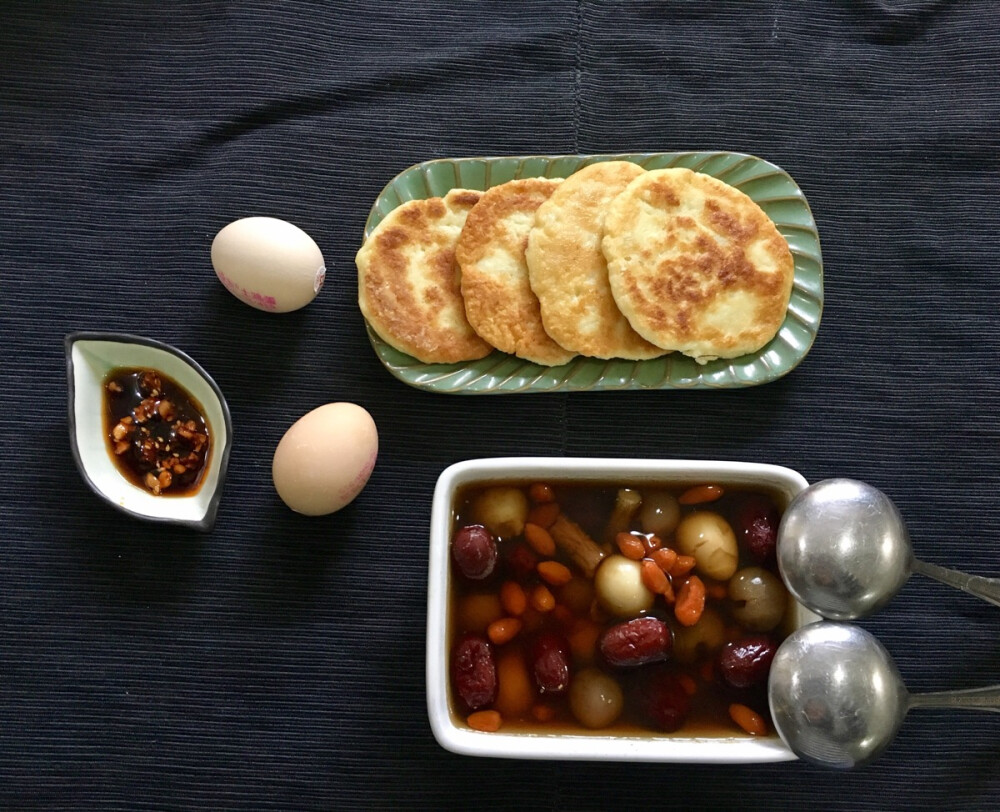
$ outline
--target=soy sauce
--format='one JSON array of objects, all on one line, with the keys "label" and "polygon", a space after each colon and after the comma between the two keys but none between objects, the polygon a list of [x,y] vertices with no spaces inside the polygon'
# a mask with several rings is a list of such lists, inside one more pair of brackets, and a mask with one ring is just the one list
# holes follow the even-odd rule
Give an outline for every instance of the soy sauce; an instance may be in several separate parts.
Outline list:
[{"label": "soy sauce", "polygon": [[211,445],[209,428],[201,406],[190,393],[174,380],[157,370],[140,368],[122,368],[111,371],[104,382],[105,403],[104,414],[109,453],[121,473],[135,485],[159,496],[185,496],[198,491],[207,466]]}]

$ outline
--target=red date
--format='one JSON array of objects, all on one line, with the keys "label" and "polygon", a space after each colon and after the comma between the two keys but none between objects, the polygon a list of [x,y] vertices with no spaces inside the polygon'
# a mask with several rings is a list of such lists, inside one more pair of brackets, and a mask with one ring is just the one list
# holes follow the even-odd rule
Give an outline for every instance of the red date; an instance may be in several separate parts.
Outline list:
[{"label": "red date", "polygon": [[507,562],[512,574],[515,579],[521,580],[534,573],[538,560],[537,556],[532,549],[525,544],[519,544],[511,550],[507,558]]},{"label": "red date", "polygon": [[452,655],[452,683],[459,697],[468,710],[475,710],[491,704],[496,698],[498,682],[493,647],[486,638],[474,633],[467,633],[457,642]]},{"label": "red date", "polygon": [[767,680],[771,664],[776,652],[776,644],[766,635],[753,635],[725,644],[719,655],[719,672],[726,683],[735,688],[747,688],[762,684]]},{"label": "red date", "polygon": [[738,514],[734,529],[739,543],[753,558],[762,563],[774,560],[776,553],[777,532],[780,518],[777,508],[762,497],[751,496],[745,501]]},{"label": "red date", "polygon": [[662,620],[652,617],[640,617],[616,625],[608,629],[601,638],[599,646],[602,655],[609,664],[617,666],[630,667],[666,660],[673,645],[670,627]]},{"label": "red date", "polygon": [[534,680],[540,694],[560,695],[568,689],[570,680],[570,647],[565,637],[555,633],[545,633],[538,636],[531,645],[530,658]]},{"label": "red date", "polygon": [[489,576],[494,570],[498,556],[496,541],[486,528],[480,525],[470,525],[461,528],[455,534],[452,541],[452,556],[461,573],[469,579],[480,580]]},{"label": "red date", "polygon": [[663,670],[651,675],[645,685],[644,695],[646,712],[658,728],[666,732],[676,731],[682,727],[690,711],[691,703],[690,697],[676,674],[670,671]]}]

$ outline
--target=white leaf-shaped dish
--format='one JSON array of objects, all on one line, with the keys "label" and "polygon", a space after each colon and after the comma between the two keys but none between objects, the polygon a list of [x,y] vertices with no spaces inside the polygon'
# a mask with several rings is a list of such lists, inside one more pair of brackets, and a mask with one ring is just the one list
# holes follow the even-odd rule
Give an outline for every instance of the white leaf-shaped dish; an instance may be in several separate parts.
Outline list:
[{"label": "white leaf-shaped dish", "polygon": [[[95,493],[115,508],[129,515],[150,521],[175,524],[208,532],[213,526],[221,497],[232,441],[231,417],[223,393],[205,370],[186,354],[164,343],[133,335],[107,332],[77,332],[68,335],[65,340],[68,380],[68,419],[72,452],[83,479]],[[103,413],[105,380],[110,372],[119,368],[153,368],[170,377],[190,393],[200,406],[209,428],[211,447],[199,488],[192,493],[175,496],[157,496],[133,484],[119,470],[109,452]]]}]

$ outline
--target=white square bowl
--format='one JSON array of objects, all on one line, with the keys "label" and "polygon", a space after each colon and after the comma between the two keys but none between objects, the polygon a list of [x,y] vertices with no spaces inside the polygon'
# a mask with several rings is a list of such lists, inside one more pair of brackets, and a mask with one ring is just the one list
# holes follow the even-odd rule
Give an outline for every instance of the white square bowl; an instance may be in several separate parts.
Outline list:
[{"label": "white square bowl", "polygon": [[[426,657],[426,684],[429,718],[434,735],[441,746],[458,754],[507,758],[733,764],[787,761],[797,758],[776,734],[766,737],[694,737],[681,734],[628,735],[502,732],[485,733],[470,729],[452,708],[449,696],[449,615],[451,572],[450,540],[453,530],[456,491],[466,486],[481,483],[544,481],[550,483],[621,482],[636,485],[657,483],[681,486],[715,482],[725,485],[764,488],[776,494],[783,507],[809,483],[798,473],[785,467],[745,462],[524,457],[469,460],[452,465],[439,476],[433,499],[430,536]],[[819,618],[797,603],[791,625],[796,628]]]}]

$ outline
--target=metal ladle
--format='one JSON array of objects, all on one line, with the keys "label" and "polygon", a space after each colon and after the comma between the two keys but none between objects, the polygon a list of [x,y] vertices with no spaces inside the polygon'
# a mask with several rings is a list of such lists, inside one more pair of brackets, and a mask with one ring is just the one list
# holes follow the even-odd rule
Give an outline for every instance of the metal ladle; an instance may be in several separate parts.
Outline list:
[{"label": "metal ladle", "polygon": [[771,666],[768,691],[771,714],[779,735],[796,755],[815,764],[841,768],[857,766],[873,759],[891,743],[910,709],[923,707],[960,708],[1000,712],[1000,685],[977,689],[910,695],[891,657],[877,639],[860,627],[846,623],[822,621],[797,629],[781,644]]},{"label": "metal ladle", "polygon": [[970,575],[914,559],[906,527],[898,510],[886,495],[871,485],[851,479],[838,478],[821,481],[800,492],[792,501],[782,518],[778,533],[777,554],[779,569],[788,588],[801,603],[825,618],[844,620],[862,617],[879,609],[897,593],[913,572],[920,573],[1000,606],[1000,580]]}]

